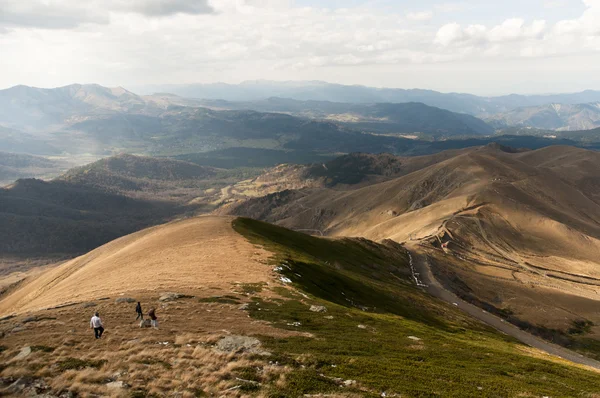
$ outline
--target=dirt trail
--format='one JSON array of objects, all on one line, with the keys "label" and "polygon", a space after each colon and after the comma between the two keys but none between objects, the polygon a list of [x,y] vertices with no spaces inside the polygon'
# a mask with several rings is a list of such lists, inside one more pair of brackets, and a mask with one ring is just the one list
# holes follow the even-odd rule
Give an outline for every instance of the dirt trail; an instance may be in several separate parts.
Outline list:
[{"label": "dirt trail", "polygon": [[504,333],[517,339],[523,343],[552,355],[583,365],[592,367],[596,369],[600,370],[600,362],[584,356],[554,344],[544,341],[489,313],[477,307],[462,300],[453,293],[447,290],[436,280],[431,271],[429,263],[425,255],[416,252],[414,247],[410,247],[415,269],[418,273],[425,290],[430,294],[446,302],[457,306],[466,313]]}]

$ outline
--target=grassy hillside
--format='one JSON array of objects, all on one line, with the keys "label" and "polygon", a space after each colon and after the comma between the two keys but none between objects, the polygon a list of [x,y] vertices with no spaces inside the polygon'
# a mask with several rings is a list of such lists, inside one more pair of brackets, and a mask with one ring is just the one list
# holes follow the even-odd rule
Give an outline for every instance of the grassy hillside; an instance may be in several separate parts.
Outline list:
[{"label": "grassy hillside", "polygon": [[[413,397],[422,396],[464,397],[499,396],[567,396],[576,390],[582,397],[595,391],[600,376],[529,356],[526,348],[421,293],[409,281],[408,258],[396,244],[389,242],[383,246],[362,240],[331,241],[308,236],[249,219],[237,219],[233,227],[250,240],[274,253],[270,262],[308,298],[294,291],[282,291],[286,300],[254,300],[250,314],[257,319],[267,320],[282,329],[309,332],[314,336],[267,340],[267,346],[280,356],[280,361],[293,364],[294,370],[288,378],[291,382],[271,396],[300,396],[304,394],[329,393],[340,391],[335,378],[358,381],[349,388],[364,396],[397,395]],[[321,305],[327,307],[327,313],[311,312],[310,305]]]},{"label": "grassy hillside", "polygon": [[[309,190],[291,190],[253,199],[229,209],[231,214],[254,217],[286,227],[334,236],[362,236],[372,240],[392,239],[398,242],[421,241],[438,259],[448,288],[470,295],[486,308],[488,304],[510,313],[515,323],[527,322],[540,330],[553,329],[568,336],[575,324],[590,325],[581,334],[587,341],[591,351],[597,355],[597,343],[600,339],[600,318],[597,311],[600,277],[597,254],[600,246],[600,191],[597,174],[600,160],[597,153],[570,147],[554,147],[531,151],[520,151],[496,145],[463,152],[440,162],[368,187],[349,187],[343,191],[326,187],[313,187]],[[569,344],[569,339],[557,339],[558,343]],[[440,246],[441,242],[449,244],[444,251]]]},{"label": "grassy hillside", "polygon": [[[379,244],[362,239],[329,240],[316,238],[252,220],[202,217],[145,230],[106,245],[87,255],[25,281],[0,297],[0,315],[15,313],[14,318],[0,320],[0,331],[3,335],[0,353],[0,392],[8,394],[34,388],[47,394],[107,395],[120,397],[161,396],[301,397],[309,394],[353,397],[405,396],[479,397],[566,396],[593,397],[600,382],[600,374],[546,355],[524,346],[466,317],[453,307],[437,301],[411,285],[408,255],[400,245],[390,242]],[[140,300],[145,311],[156,306],[160,329],[139,329],[133,307]],[[96,341],[88,328],[89,314],[99,310],[107,330],[102,339]],[[170,301],[158,301],[162,290],[180,293]],[[32,352],[23,359],[17,355],[27,346]]]}]

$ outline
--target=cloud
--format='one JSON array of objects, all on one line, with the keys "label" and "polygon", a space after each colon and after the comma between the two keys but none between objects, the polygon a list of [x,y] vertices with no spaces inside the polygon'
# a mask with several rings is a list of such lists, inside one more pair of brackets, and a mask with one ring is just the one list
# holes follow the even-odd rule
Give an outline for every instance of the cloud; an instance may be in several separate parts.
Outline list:
[{"label": "cloud", "polygon": [[90,23],[107,24],[109,21],[108,13],[104,10],[95,8],[88,2],[71,1],[67,0],[58,0],[50,2],[41,0],[33,0],[29,1],[17,0],[0,0],[0,28],[8,26],[35,27],[50,29],[67,29],[74,28],[85,23]]},{"label": "cloud", "polygon": [[[432,6],[431,13],[448,23],[436,25],[432,22],[406,24],[407,12],[362,5],[343,8],[325,8],[313,0],[297,7],[292,0],[214,0],[210,1],[122,0],[0,0],[0,54],[13,62],[0,64],[0,86],[21,83],[51,85],[67,84],[74,81],[123,84],[163,83],[170,82],[179,83],[222,80],[231,81],[262,78],[285,79],[337,79],[343,76],[348,82],[365,83],[365,79],[400,79],[398,71],[410,68],[421,70],[440,68],[445,76],[446,67],[458,70],[479,70],[481,64],[487,62],[499,68],[509,64],[517,71],[519,62],[535,62],[537,57],[554,56],[552,62],[566,64],[570,54],[583,54],[600,62],[600,0],[587,0],[587,7],[580,17],[552,24],[546,21],[515,18],[484,24],[473,17],[473,23],[455,23],[437,6]],[[413,14],[413,20],[427,20],[429,12]],[[451,16],[464,20],[471,13]],[[387,75],[378,72],[386,68],[391,72]],[[445,10],[454,9],[446,3]]]},{"label": "cloud", "polygon": [[193,15],[214,13],[214,9],[208,4],[208,0],[125,0],[118,3],[121,4],[120,9],[154,17],[161,16],[168,16],[176,14],[189,14]]},{"label": "cloud", "polygon": [[432,19],[433,17],[433,12],[429,11],[422,11],[420,12],[413,12],[409,13],[406,15],[407,19],[414,21],[427,21]]},{"label": "cloud", "polygon": [[512,41],[520,41],[530,39],[542,39],[546,26],[546,22],[542,20],[533,21],[530,25],[526,25],[524,19],[514,18],[505,20],[503,23],[495,26],[490,29],[483,25],[471,25],[464,27],[456,23],[453,23],[442,26],[438,31],[435,37],[434,42],[443,46],[460,45],[484,45],[487,43],[500,43]]},{"label": "cloud", "polygon": [[189,14],[193,15],[214,13],[213,8],[208,4],[208,0],[74,0],[0,0],[0,33],[3,27],[15,27],[53,29],[73,29],[85,24],[109,24],[111,13],[118,13],[129,12],[151,17],[171,16],[177,14]]}]

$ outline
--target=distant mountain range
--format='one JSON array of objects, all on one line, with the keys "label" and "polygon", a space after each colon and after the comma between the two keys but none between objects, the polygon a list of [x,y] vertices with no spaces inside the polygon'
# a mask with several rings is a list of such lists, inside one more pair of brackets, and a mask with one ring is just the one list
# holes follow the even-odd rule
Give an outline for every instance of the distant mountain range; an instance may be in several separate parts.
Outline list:
[{"label": "distant mountain range", "polygon": [[600,102],[584,104],[550,104],[539,106],[518,108],[511,111],[495,115],[487,119],[488,123],[493,126],[499,128],[505,128],[511,126],[520,126],[559,131],[588,130],[600,127]]},{"label": "distant mountain range", "polygon": [[424,133],[429,136],[473,136],[494,134],[494,129],[483,121],[470,115],[457,113],[415,102],[401,103],[383,103],[361,104],[320,101],[301,101],[284,98],[272,97],[264,100],[240,102],[235,102],[220,100],[201,100],[200,103],[213,109],[248,110],[253,110],[261,112],[281,112],[308,118],[329,120],[341,125],[358,130],[377,133],[404,134],[413,134]]},{"label": "distant mountain range", "polygon": [[[338,114],[322,121],[280,113],[245,110],[212,110],[202,106],[201,102],[164,94],[149,96],[139,96],[122,88],[108,88],[96,85],[72,85],[55,89],[43,89],[20,86],[0,91],[0,143],[0,150],[41,154],[69,153],[74,154],[88,153],[106,155],[122,152],[171,155],[185,153],[203,152],[234,147],[262,148],[340,153],[357,151],[380,152],[387,151],[394,152],[408,142],[397,137],[381,137],[360,132],[396,133],[411,134],[420,132],[445,137],[486,135],[493,131],[485,122],[468,115],[459,114],[417,103],[405,104],[379,104],[373,105],[329,104],[330,109],[355,115]],[[319,109],[320,104],[306,104],[314,110]],[[357,122],[343,121],[346,117],[354,118]],[[28,146],[36,149],[33,153],[27,150]],[[304,106],[296,103],[295,108]]]},{"label": "distant mountain range", "polygon": [[553,103],[572,104],[600,102],[600,91],[587,90],[579,93],[543,95],[519,95],[515,94],[493,97],[484,97],[460,93],[442,93],[430,90],[414,89],[379,88],[351,85],[344,85],[315,81],[281,82],[261,80],[262,81],[250,81],[235,85],[220,83],[212,84],[160,85],[137,87],[137,91],[149,94],[157,92],[167,92],[189,98],[210,99],[221,99],[229,101],[251,101],[264,100],[273,96],[305,101],[324,101],[354,103],[395,103],[418,102],[460,113],[465,113],[480,117],[484,117],[522,107],[543,105]]}]

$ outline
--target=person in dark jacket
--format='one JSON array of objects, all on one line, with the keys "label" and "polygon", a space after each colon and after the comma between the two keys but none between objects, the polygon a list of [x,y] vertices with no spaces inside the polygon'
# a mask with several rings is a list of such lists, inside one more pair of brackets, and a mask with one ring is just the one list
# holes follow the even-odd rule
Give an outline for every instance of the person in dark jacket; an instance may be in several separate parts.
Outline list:
[{"label": "person in dark jacket", "polygon": [[157,328],[158,328],[158,323],[154,308],[152,308],[148,313],[149,318],[150,316],[152,327]]},{"label": "person in dark jacket", "polygon": [[136,321],[139,319],[141,319],[143,322],[143,313],[142,309],[141,304],[142,303],[138,302],[135,309],[137,314]]}]

